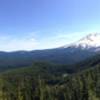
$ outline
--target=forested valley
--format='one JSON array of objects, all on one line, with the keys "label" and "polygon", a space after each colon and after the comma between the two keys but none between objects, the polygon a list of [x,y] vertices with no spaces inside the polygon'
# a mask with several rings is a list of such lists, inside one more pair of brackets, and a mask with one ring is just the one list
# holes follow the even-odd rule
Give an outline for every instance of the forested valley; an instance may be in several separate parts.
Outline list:
[{"label": "forested valley", "polygon": [[51,63],[45,62],[33,62],[32,66],[20,68],[12,69],[4,71],[0,74],[0,100],[100,100],[100,56],[96,56],[83,62],[78,63],[78,64],[70,66],[66,65],[59,65]]}]

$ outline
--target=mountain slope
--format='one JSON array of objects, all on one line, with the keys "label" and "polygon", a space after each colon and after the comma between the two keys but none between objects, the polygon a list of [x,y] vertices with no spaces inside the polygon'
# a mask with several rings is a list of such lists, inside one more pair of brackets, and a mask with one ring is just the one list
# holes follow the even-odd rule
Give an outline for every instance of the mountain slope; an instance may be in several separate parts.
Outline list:
[{"label": "mountain slope", "polygon": [[99,64],[100,66],[100,53],[92,57],[88,58],[87,59],[76,64],[74,64],[72,68],[74,68],[77,72],[90,68],[92,68]]},{"label": "mountain slope", "polygon": [[34,51],[21,53],[19,52],[3,53],[0,54],[0,69],[2,69],[3,70],[7,68],[7,69],[17,67],[29,66],[35,61],[46,61],[59,64],[71,64],[76,63],[85,59],[91,56],[95,55],[95,53],[91,51],[78,49],[79,48],[75,49],[77,48],[60,48],[62,49],[57,48],[57,49],[46,50]]},{"label": "mountain slope", "polygon": [[0,52],[0,71],[2,71],[6,69],[18,67],[29,66],[35,61],[48,61],[53,63],[64,64],[74,64],[81,61],[86,59],[90,57],[95,55],[95,54],[99,53],[100,46],[100,42],[99,41],[100,35],[94,34],[90,35],[89,35],[77,42],[66,46],[61,47],[54,49],[38,50],[27,52],[29,51],[24,51],[8,52]]}]

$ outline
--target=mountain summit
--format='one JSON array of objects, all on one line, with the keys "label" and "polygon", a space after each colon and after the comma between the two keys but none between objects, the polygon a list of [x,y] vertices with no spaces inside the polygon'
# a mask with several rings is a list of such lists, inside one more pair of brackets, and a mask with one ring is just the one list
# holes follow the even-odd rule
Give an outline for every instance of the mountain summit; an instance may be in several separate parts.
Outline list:
[{"label": "mountain summit", "polygon": [[72,47],[76,48],[87,49],[95,49],[96,51],[100,50],[100,33],[93,33],[91,34],[90,34],[76,42],[66,46],[63,47],[65,48]]}]

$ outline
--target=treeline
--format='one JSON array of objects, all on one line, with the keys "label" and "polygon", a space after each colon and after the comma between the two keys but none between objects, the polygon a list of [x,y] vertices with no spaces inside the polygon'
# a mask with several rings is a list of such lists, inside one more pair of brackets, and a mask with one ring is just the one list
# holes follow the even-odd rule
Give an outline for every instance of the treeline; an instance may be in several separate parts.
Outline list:
[{"label": "treeline", "polygon": [[61,67],[53,66],[52,64],[44,63],[34,63],[32,67],[24,68],[19,69],[2,73],[0,76],[0,100],[100,100],[100,64],[95,64],[97,65],[93,68],[88,69],[84,71],[72,74],[67,73],[67,71],[61,70]]}]

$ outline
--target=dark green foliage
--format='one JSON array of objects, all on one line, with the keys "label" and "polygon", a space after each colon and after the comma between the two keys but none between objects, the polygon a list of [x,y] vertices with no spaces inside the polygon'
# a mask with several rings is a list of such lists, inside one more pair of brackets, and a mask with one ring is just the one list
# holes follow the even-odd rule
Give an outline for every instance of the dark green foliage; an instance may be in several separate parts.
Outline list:
[{"label": "dark green foliage", "polygon": [[[94,60],[93,59],[88,61],[87,66],[85,69],[80,72],[71,74],[70,75],[69,70],[71,68],[66,67],[66,65],[57,65],[44,62],[40,62],[32,63],[34,64],[30,67],[27,67],[4,72],[0,74],[0,100],[100,100],[100,68],[99,57],[96,58],[96,61]],[[81,69],[81,66],[80,67]],[[88,68],[90,69],[87,69]]]},{"label": "dark green foliage", "polygon": [[100,100],[100,56],[95,56],[95,57],[86,61],[80,63],[74,66],[71,66],[71,68],[67,65],[61,65],[45,62],[36,62],[32,64],[32,66],[15,69],[10,69],[7,71],[0,73],[0,100]]}]

